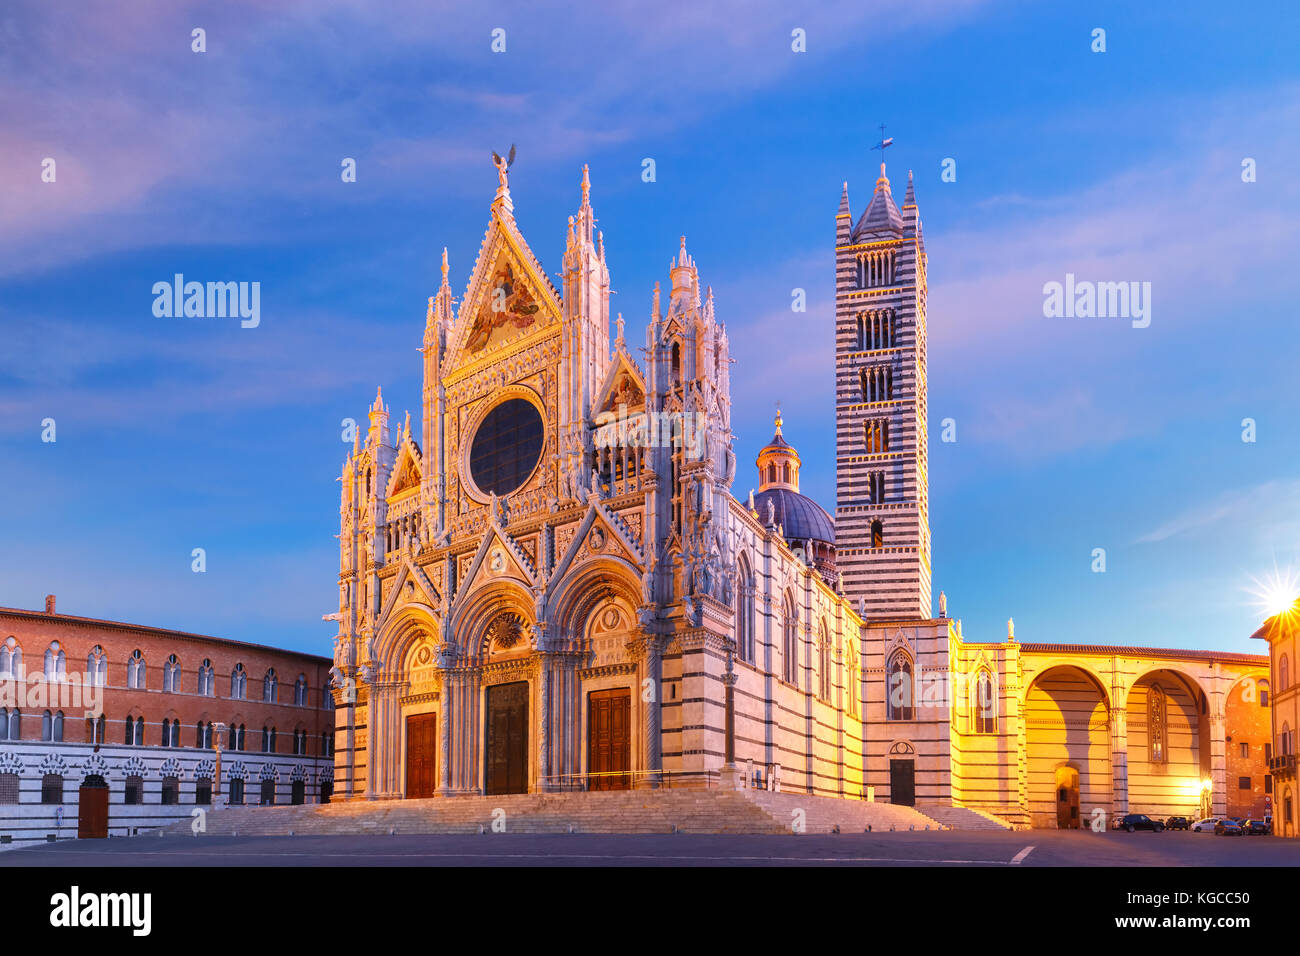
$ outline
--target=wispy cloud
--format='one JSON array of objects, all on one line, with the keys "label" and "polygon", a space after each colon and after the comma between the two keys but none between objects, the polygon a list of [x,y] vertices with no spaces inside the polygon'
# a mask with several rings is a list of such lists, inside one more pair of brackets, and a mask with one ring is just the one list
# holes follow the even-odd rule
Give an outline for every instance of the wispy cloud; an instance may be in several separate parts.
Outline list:
[{"label": "wispy cloud", "polygon": [[1300,539],[1300,480],[1276,480],[1221,493],[1209,501],[1201,502],[1170,517],[1136,539],[1135,544],[1152,544],[1178,539],[1212,535],[1218,539],[1228,535],[1240,542],[1272,544],[1294,548]]}]

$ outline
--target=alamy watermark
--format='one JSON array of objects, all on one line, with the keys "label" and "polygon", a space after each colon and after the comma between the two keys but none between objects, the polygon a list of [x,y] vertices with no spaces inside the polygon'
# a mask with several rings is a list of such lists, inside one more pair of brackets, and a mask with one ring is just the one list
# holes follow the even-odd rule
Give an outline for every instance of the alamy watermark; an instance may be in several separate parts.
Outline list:
[{"label": "alamy watermark", "polygon": [[215,318],[240,317],[242,328],[256,328],[260,323],[260,282],[211,282],[185,281],[182,273],[174,274],[172,282],[160,281],[153,284],[152,291],[154,296],[153,313],[155,317],[171,317]]},{"label": "alamy watermark", "polygon": [[1045,283],[1042,290],[1044,295],[1043,316],[1050,318],[1129,318],[1133,328],[1146,328],[1151,324],[1151,281],[1094,282],[1086,280],[1076,281],[1074,273],[1067,273],[1064,283],[1053,281]]}]

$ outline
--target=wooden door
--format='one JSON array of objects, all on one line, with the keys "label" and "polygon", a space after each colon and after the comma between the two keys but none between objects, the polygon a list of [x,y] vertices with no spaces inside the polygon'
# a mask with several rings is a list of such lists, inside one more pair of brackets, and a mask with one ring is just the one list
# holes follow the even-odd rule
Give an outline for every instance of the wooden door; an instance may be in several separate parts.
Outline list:
[{"label": "wooden door", "polygon": [[488,687],[486,696],[485,793],[491,794],[525,793],[528,789],[528,698],[529,686],[527,681]]},{"label": "wooden door", "polygon": [[890,803],[911,806],[915,806],[915,762],[910,759],[890,759]]},{"label": "wooden door", "polygon": [[90,783],[81,785],[79,791],[78,814],[78,838],[106,838],[108,834],[109,787],[102,783]]},{"label": "wooden door", "polygon": [[589,696],[588,729],[589,744],[588,757],[588,790],[618,790],[629,789],[631,785],[630,768],[630,689],[620,689],[592,692]]},{"label": "wooden door", "polygon": [[1059,769],[1056,774],[1057,816],[1058,829],[1073,829],[1082,827],[1079,812],[1079,774],[1074,768],[1064,767]]},{"label": "wooden door", "polygon": [[437,747],[436,714],[420,714],[407,716],[406,799],[428,798],[434,795],[436,786],[436,753]]}]

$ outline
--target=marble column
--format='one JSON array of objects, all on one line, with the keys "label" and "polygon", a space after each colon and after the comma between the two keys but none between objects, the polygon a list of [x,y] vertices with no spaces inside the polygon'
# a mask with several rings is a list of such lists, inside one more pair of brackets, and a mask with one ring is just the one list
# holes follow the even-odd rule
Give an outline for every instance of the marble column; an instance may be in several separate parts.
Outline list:
[{"label": "marble column", "polygon": [[1218,817],[1225,816],[1227,812],[1227,783],[1225,715],[1221,712],[1216,712],[1209,717],[1210,727],[1210,761],[1212,788],[1212,815]]},{"label": "marble column", "polygon": [[1120,818],[1129,812],[1127,759],[1127,710],[1123,707],[1116,707],[1112,712],[1110,724],[1110,739],[1112,790],[1112,803],[1111,812],[1112,818]]},{"label": "marble column", "polygon": [[659,635],[651,635],[646,639],[645,678],[650,681],[651,697],[646,703],[646,717],[644,729],[644,744],[646,779],[648,787],[657,788],[661,782],[659,773],[662,769],[661,697],[662,693],[662,654],[664,643]]}]

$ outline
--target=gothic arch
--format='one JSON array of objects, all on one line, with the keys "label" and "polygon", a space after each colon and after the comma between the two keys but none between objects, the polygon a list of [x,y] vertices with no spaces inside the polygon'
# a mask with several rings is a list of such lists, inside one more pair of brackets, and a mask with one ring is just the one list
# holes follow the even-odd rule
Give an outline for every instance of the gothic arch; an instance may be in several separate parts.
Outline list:
[{"label": "gothic arch", "polygon": [[584,639],[586,626],[591,614],[600,603],[609,598],[620,599],[633,613],[642,602],[641,583],[636,569],[621,557],[603,556],[596,559],[583,562],[577,569],[571,570],[553,591],[547,617],[558,630],[559,637],[564,640],[577,641]]},{"label": "gothic arch", "polygon": [[410,651],[422,638],[428,637],[437,645],[441,628],[437,615],[432,607],[421,603],[407,603],[392,614],[375,640],[375,650],[384,674],[392,679],[406,679]]},{"label": "gothic arch", "polygon": [[484,641],[489,625],[504,612],[515,612],[529,622],[533,621],[533,597],[519,582],[509,578],[502,578],[470,595],[454,614],[451,623],[451,633],[461,653],[476,661],[482,658]]}]

